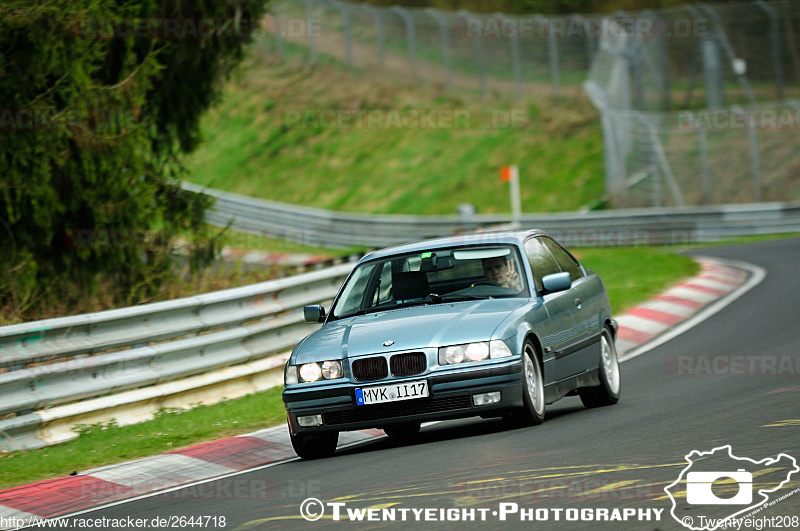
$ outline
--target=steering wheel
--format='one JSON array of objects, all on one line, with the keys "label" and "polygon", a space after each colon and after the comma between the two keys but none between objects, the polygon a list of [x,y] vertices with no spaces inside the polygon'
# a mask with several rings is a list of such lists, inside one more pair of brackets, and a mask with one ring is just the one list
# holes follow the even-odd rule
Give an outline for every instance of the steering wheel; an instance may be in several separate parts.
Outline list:
[{"label": "steering wheel", "polygon": [[470,287],[473,287],[481,285],[486,285],[496,287],[502,287],[501,285],[495,282],[488,280],[479,280],[470,284]]}]

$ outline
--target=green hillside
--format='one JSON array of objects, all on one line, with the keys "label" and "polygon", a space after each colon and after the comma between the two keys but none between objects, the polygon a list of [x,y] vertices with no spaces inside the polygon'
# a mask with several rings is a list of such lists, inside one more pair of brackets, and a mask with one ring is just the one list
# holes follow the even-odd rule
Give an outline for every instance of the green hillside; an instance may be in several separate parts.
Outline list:
[{"label": "green hillside", "polygon": [[420,90],[414,82],[383,79],[369,72],[352,77],[332,61],[310,68],[296,58],[281,62],[259,45],[255,45],[240,72],[227,84],[222,101],[203,120],[204,143],[187,161],[190,182],[257,197],[338,210],[378,213],[452,214],[460,203],[474,203],[481,214],[509,212],[508,185],[498,179],[499,166],[518,164],[524,212],[571,210],[597,207],[603,196],[602,142],[598,116],[588,100],[557,101],[549,99],[514,100],[506,96],[482,97],[474,92],[446,93],[433,86]]}]

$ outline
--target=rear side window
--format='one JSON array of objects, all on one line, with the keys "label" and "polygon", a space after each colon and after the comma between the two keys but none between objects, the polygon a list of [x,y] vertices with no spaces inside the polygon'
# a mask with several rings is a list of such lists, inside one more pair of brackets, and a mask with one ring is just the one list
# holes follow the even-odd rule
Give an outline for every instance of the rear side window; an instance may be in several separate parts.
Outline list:
[{"label": "rear side window", "polygon": [[562,271],[570,273],[570,277],[573,283],[584,276],[580,265],[570,254],[554,241],[548,238],[542,238],[545,244],[552,253]]},{"label": "rear side window", "polygon": [[560,272],[560,268],[551,254],[542,242],[535,238],[531,238],[525,242],[525,251],[531,267],[535,281],[538,287],[542,288],[542,278],[547,275]]}]

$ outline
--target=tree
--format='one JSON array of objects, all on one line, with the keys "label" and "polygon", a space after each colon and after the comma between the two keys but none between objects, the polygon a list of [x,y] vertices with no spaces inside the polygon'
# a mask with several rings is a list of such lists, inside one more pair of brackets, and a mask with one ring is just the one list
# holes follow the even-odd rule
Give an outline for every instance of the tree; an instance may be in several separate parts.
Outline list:
[{"label": "tree", "polygon": [[73,297],[94,287],[100,279],[112,280],[117,302],[136,302],[156,292],[160,282],[169,276],[177,234],[188,234],[197,246],[205,245],[205,259],[211,249],[202,229],[207,200],[180,190],[177,179],[181,173],[180,156],[198,144],[200,116],[216,99],[221,82],[239,61],[267,5],[258,0],[182,1],[174,0],[44,0],[35,4],[24,0],[12,0],[0,6],[0,178],[0,309],[21,316],[45,297]]}]

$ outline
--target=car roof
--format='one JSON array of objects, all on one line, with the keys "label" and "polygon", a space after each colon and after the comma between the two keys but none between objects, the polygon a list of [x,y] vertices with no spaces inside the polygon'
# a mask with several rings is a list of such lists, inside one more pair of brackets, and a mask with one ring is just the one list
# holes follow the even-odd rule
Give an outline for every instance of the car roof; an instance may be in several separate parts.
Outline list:
[{"label": "car roof", "polygon": [[461,245],[496,245],[500,244],[513,245],[521,245],[528,237],[536,235],[548,235],[544,231],[536,229],[529,230],[485,232],[464,234],[426,240],[412,243],[389,247],[369,253],[360,259],[359,263],[371,260],[383,258],[390,256],[409,253],[429,251]]}]

